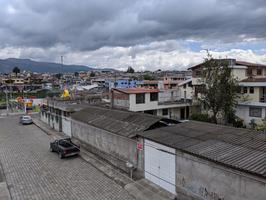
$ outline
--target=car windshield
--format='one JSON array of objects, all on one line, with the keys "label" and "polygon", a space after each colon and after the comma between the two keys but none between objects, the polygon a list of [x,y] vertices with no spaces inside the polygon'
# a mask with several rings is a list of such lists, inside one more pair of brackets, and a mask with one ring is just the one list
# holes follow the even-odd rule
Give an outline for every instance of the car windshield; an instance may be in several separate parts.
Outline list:
[{"label": "car windshield", "polygon": [[27,120],[31,119],[31,117],[29,116],[23,116],[22,119]]}]

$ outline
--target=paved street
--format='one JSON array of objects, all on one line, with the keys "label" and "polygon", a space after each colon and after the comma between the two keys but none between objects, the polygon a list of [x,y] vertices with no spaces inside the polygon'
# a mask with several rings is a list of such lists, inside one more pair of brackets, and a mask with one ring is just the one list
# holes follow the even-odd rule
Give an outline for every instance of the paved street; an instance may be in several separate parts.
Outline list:
[{"label": "paved street", "polygon": [[24,126],[18,124],[18,115],[6,118],[0,118],[0,161],[2,165],[10,191],[13,200],[48,199],[65,200],[70,199],[103,200],[107,199],[122,200],[133,199],[124,189],[88,163],[84,161],[79,157],[60,160],[56,153],[49,152],[48,147],[50,138],[38,128],[34,125]]}]

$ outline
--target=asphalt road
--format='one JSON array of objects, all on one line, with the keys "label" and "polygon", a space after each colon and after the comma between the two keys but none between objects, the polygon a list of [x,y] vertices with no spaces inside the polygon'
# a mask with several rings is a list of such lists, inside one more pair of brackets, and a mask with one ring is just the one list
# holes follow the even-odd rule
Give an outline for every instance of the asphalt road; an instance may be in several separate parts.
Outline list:
[{"label": "asphalt road", "polygon": [[73,200],[77,199],[96,200],[121,200],[129,200],[134,199],[121,186],[117,184],[91,165],[78,157],[59,159],[57,154],[49,152],[49,145],[50,139],[47,135],[34,125],[23,126],[18,124],[18,116],[10,116],[6,118],[0,118],[0,159],[12,199],[15,200],[37,200],[41,199],[50,200]]}]

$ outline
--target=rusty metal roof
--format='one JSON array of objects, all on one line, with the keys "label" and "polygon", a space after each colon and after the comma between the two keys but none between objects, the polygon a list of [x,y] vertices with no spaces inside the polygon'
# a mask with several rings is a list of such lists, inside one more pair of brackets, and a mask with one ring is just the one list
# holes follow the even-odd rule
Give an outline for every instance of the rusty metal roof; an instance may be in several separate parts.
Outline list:
[{"label": "rusty metal roof", "polygon": [[104,130],[123,136],[130,138],[136,136],[137,132],[141,132],[149,128],[153,125],[161,122],[162,118],[151,115],[140,113],[126,111],[94,106],[90,106],[86,108],[71,115],[72,119],[85,123]]},{"label": "rusty metal roof", "polygon": [[266,178],[266,134],[246,129],[242,129],[195,121],[188,121],[180,124],[147,131],[138,134],[144,137],[154,141],[202,158],[210,160],[227,166],[236,169],[251,173]]}]

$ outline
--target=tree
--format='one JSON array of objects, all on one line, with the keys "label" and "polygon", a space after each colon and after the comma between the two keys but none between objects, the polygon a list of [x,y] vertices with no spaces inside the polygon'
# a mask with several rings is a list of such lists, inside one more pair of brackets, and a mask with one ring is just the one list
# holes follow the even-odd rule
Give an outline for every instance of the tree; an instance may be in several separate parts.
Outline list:
[{"label": "tree", "polygon": [[199,100],[203,106],[211,111],[212,117],[212,122],[217,123],[217,113],[222,114],[226,123],[227,123],[229,118],[234,114],[234,108],[237,102],[236,99],[239,97],[238,90],[239,87],[236,78],[232,74],[229,65],[229,60],[225,59],[213,59],[211,55],[207,52],[208,53],[202,68],[201,79],[201,85],[200,90],[201,96]]},{"label": "tree", "polygon": [[156,79],[152,76],[148,74],[145,74],[143,77],[144,80],[153,80]]},{"label": "tree", "polygon": [[78,71],[77,73],[76,71],[74,74],[75,77],[78,77],[79,75]]},{"label": "tree", "polygon": [[14,67],[12,71],[12,72],[16,74],[16,78],[17,76],[17,74],[20,73],[20,69],[18,67]]},{"label": "tree", "polygon": [[266,131],[266,118],[265,118],[261,120],[263,121],[262,122],[258,124],[256,124],[255,129],[258,131]]},{"label": "tree", "polygon": [[91,70],[90,77],[95,77],[95,73],[96,72],[92,71]]},{"label": "tree", "polygon": [[130,66],[129,66],[126,72],[129,73],[134,73],[136,71]]}]

